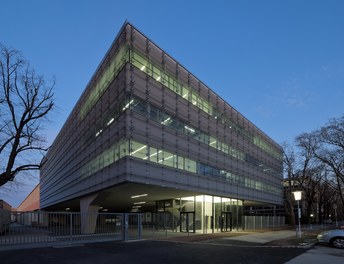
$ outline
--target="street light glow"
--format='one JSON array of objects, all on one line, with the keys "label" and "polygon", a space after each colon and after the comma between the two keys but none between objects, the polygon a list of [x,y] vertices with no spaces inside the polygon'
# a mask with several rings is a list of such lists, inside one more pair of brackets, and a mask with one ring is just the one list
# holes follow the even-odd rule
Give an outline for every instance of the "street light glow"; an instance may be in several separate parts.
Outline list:
[{"label": "street light glow", "polygon": [[300,201],[302,198],[302,191],[294,191],[293,193],[295,201]]}]

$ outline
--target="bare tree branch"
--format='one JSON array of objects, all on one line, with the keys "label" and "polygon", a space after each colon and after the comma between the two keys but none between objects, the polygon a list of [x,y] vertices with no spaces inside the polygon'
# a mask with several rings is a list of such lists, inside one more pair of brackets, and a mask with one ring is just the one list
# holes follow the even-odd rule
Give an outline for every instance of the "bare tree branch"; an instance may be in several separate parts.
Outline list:
[{"label": "bare tree branch", "polygon": [[[39,169],[41,156],[47,149],[44,138],[41,134],[44,122],[49,112],[54,108],[53,95],[53,89],[55,82],[47,86],[43,76],[37,75],[20,53],[14,49],[8,48],[0,44],[0,99],[1,103],[0,108],[0,156],[1,160],[0,169],[0,186],[1,186],[14,179],[17,174],[24,171]],[[30,161],[24,161],[24,157],[31,156]]]},{"label": "bare tree branch", "polygon": [[337,186],[337,190],[340,200],[341,207],[337,209],[341,210],[342,215],[344,216],[344,165],[344,116],[338,118],[334,118],[329,121],[329,123],[324,126],[316,132],[322,144],[320,149],[316,153],[317,158],[327,165],[334,174],[335,176]]}]

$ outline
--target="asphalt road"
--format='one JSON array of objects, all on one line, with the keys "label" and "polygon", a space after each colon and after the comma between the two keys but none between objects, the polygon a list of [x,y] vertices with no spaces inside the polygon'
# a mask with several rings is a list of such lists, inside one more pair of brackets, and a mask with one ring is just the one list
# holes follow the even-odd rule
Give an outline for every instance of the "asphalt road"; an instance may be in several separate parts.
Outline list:
[{"label": "asphalt road", "polygon": [[131,264],[140,263],[138,264],[152,263],[173,264],[177,263],[198,264],[209,263],[213,264],[220,263],[257,263],[272,264],[285,263],[307,251],[307,249],[298,248],[270,247],[255,245],[248,243],[243,243],[239,245],[227,245],[203,243],[185,243],[173,242],[151,241],[137,241],[133,242],[113,242],[89,244],[67,247],[26,249],[7,251],[0,251],[0,264],[42,264],[46,263],[53,264],[66,264],[64,263],[83,264],[94,263],[99,264],[112,263]]}]

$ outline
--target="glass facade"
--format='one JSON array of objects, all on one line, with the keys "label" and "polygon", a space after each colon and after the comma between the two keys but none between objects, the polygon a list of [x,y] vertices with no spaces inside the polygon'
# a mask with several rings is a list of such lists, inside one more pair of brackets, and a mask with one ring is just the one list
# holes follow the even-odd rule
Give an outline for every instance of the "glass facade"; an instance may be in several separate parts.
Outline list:
[{"label": "glass facade", "polygon": [[122,47],[118,52],[116,56],[113,58],[109,64],[101,74],[99,78],[92,86],[92,90],[83,104],[81,108],[79,113],[80,119],[84,119],[87,114],[92,108],[110,85],[111,83],[122,69],[125,64],[129,59],[129,51],[126,47]]},{"label": "glass facade", "polygon": [[[185,134],[200,142],[220,151],[225,154],[248,163],[252,166],[254,166],[259,169],[272,176],[281,173],[281,168],[277,167],[273,168],[272,166],[265,163],[264,161],[260,160],[249,153],[246,153],[224,142],[222,142],[215,137],[209,135],[191,126],[187,123],[177,119],[177,118],[163,110],[151,104],[149,104],[138,98],[132,95],[128,94],[126,99],[122,100],[120,104],[116,105],[114,109],[110,109],[109,113],[99,124],[94,131],[89,131],[86,141],[93,141],[111,125],[121,114],[128,109],[146,117],[164,126],[174,129],[174,130]],[[204,175],[209,174],[204,169]]]},{"label": "glass facade", "polygon": [[186,157],[181,156],[162,149],[156,148],[134,140],[130,140],[124,141],[124,140],[114,145],[86,164],[82,169],[81,177],[85,178],[89,177],[107,166],[112,164],[120,159],[124,157],[129,156],[145,161],[149,161],[153,163],[181,170],[186,172],[197,173],[195,174],[211,177],[216,177],[225,179],[229,183],[252,189],[274,194],[280,194],[280,189],[272,185],[248,177],[237,175],[229,171],[210,166]]},{"label": "glass facade", "polygon": [[88,96],[80,111],[80,118],[83,119],[87,113],[92,108],[112,82],[123,67],[127,62],[136,67],[149,76],[194,105],[204,112],[217,119],[224,124],[230,129],[234,129],[234,130],[277,159],[282,160],[282,156],[280,151],[276,151],[272,146],[263,139],[252,135],[242,127],[231,120],[205,99],[198,95],[195,90],[180,82],[171,74],[163,70],[153,62],[149,60],[142,54],[141,54],[133,48],[130,49],[124,45],[113,59],[109,66],[94,86],[91,93]]},{"label": "glass facade", "polygon": [[154,216],[157,229],[170,230],[178,232],[201,233],[205,234],[219,232],[225,232],[242,229],[243,202],[240,200],[222,197],[205,195],[199,195],[195,196],[183,197],[168,200],[156,201],[156,213]]}]

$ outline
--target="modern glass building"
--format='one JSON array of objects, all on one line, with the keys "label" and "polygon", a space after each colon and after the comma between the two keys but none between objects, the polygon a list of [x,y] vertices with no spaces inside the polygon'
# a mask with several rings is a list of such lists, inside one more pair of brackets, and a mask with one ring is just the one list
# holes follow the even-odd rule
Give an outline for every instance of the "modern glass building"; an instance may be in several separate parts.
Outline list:
[{"label": "modern glass building", "polygon": [[41,208],[48,210],[71,210],[85,212],[111,211],[116,212],[144,212],[144,222],[158,222],[162,216],[165,223],[173,229],[205,232],[242,227],[244,206],[270,205],[274,206],[283,204],[282,183],[282,148],[203,83],[133,26],[126,21],[71,113],[46,156],[42,161],[41,176]]}]

